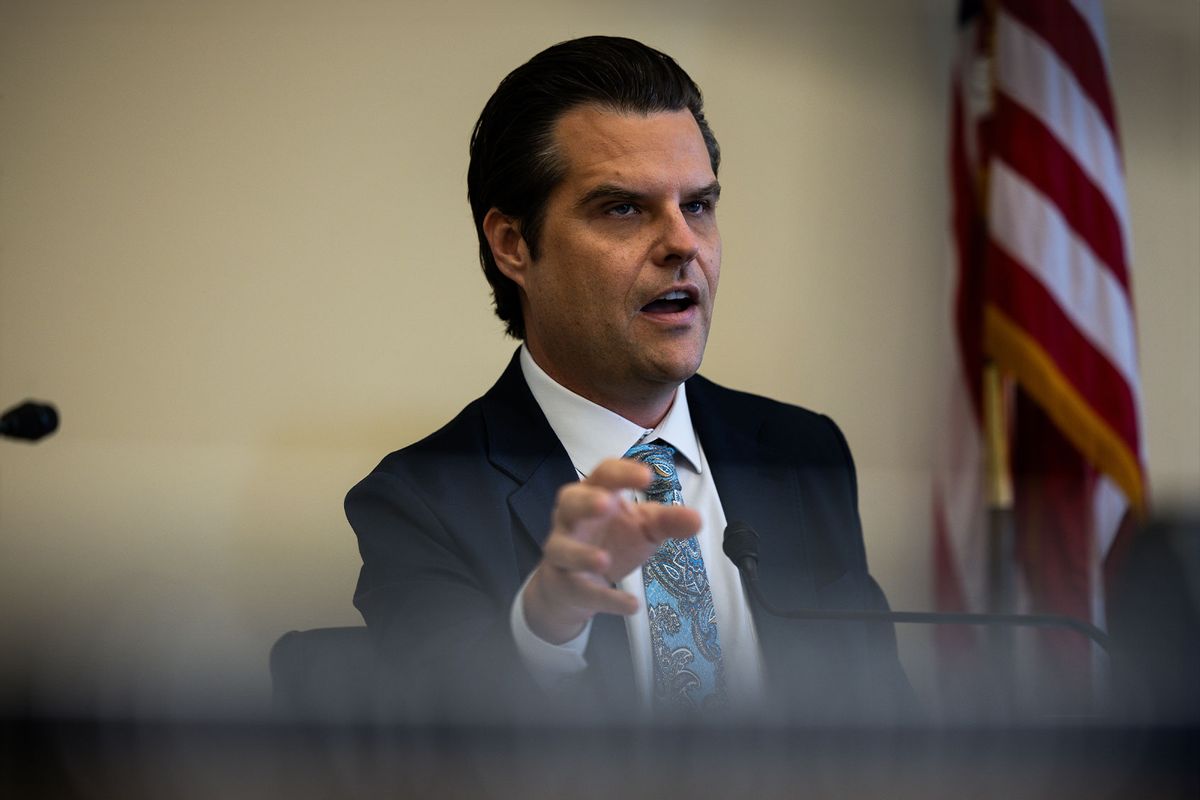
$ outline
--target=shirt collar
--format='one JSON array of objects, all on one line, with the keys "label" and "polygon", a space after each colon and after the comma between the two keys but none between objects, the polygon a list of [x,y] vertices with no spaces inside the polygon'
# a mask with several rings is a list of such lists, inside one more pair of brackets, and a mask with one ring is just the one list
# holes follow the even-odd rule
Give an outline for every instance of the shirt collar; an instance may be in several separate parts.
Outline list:
[{"label": "shirt collar", "polygon": [[526,346],[522,345],[519,358],[523,375],[535,399],[577,470],[586,476],[604,459],[620,457],[635,444],[663,439],[674,447],[688,467],[699,474],[701,468],[699,446],[691,420],[684,384],[679,385],[670,410],[658,426],[649,430],[567,389],[556,382],[536,364]]}]

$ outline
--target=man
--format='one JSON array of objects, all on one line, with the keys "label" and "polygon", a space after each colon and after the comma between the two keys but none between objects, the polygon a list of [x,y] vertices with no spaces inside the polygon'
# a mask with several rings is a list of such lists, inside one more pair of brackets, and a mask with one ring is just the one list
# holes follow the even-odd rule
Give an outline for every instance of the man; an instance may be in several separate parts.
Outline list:
[{"label": "man", "polygon": [[364,563],[355,600],[374,635],[403,704],[474,711],[512,696],[522,709],[552,700],[622,715],[709,708],[798,708],[810,719],[888,701],[906,688],[889,628],[794,623],[767,617],[750,605],[736,569],[720,552],[726,522],[745,519],[760,534],[761,586],[779,606],[884,607],[882,594],[866,572],[853,467],[844,439],[832,422],[811,412],[724,389],[695,375],[703,358],[720,274],[721,240],[717,225],[719,148],[703,114],[700,90],[671,58],[630,39],[588,37],[551,47],[506,77],[484,108],[472,137],[468,184],[485,274],[493,289],[497,314],[523,345],[495,386],[434,435],[388,457],[346,497],[347,514],[359,538]]}]

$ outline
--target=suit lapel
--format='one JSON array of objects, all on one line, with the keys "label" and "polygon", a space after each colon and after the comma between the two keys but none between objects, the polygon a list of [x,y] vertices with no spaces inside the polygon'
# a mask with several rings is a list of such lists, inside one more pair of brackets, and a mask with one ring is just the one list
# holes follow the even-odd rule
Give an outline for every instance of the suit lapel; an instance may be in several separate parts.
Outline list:
[{"label": "suit lapel", "polygon": [[514,537],[523,578],[532,568],[527,556],[533,552],[535,564],[549,531],[550,513],[555,493],[560,486],[576,478],[576,474],[564,449],[558,440],[524,380],[517,352],[498,381],[482,399],[487,438],[487,457],[493,466],[517,483],[517,488],[509,495],[508,502],[514,522]]},{"label": "suit lapel", "polygon": [[[518,350],[496,384],[484,397],[483,412],[487,431],[488,457],[492,464],[519,485],[507,498],[513,521],[513,543],[522,582],[540,560],[542,547],[548,534],[554,499],[560,487],[578,478],[575,468],[529,389],[520,367]],[[602,613],[594,619],[585,657],[604,697],[630,696],[634,688],[632,666],[624,618]]]}]

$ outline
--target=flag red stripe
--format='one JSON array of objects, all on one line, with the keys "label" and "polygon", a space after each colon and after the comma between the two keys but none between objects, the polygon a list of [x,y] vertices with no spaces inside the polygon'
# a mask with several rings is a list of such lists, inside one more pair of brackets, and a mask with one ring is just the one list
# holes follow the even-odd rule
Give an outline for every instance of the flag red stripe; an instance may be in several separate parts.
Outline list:
[{"label": "flag red stripe", "polygon": [[993,243],[989,249],[988,298],[1037,341],[1053,360],[1061,373],[1080,393],[1103,421],[1108,424],[1134,454],[1140,453],[1135,400],[1128,384],[1107,359],[1080,333],[1055,300],[1033,276],[1004,250]]},{"label": "flag red stripe", "polygon": [[984,231],[975,195],[973,170],[968,157],[965,138],[966,119],[960,79],[956,76],[952,92],[951,154],[950,161],[952,192],[951,220],[956,260],[954,312],[957,343],[963,372],[962,379],[967,388],[976,420],[982,420],[981,387],[977,378],[981,373],[983,364],[982,331],[982,275],[974,265],[980,263]]},{"label": "flag red stripe", "polygon": [[1031,567],[1027,574],[1038,607],[1089,620],[1089,555],[1092,547],[1090,502],[1093,474],[1077,449],[1069,442],[1036,402],[1023,392],[1018,394],[1016,409],[1016,445],[1013,452],[1013,463],[1018,482],[1016,505],[1018,537],[1016,547],[1018,558]]},{"label": "flag red stripe", "polygon": [[[1091,597],[1092,593],[1091,555],[1095,546],[1091,498],[1095,487],[1095,473],[1042,409],[1023,392],[1018,392],[1016,407],[1016,434],[1013,455],[1015,489],[1016,553],[1023,566],[1035,609],[1092,621]],[[1088,644],[1084,638],[1059,632],[1041,637],[1055,655],[1052,663],[1068,687],[1087,680]]]},{"label": "flag red stripe", "polygon": [[1104,118],[1115,141],[1119,142],[1113,99],[1109,86],[1105,59],[1086,21],[1067,0],[1001,0],[1002,8],[1044,40],[1071,71],[1082,88]]},{"label": "flag red stripe", "polygon": [[1105,196],[1080,167],[1070,153],[1039,119],[1002,92],[997,92],[996,104],[994,153],[1029,181],[1058,207],[1075,233],[1087,242],[1090,248],[1120,283],[1127,294],[1130,290],[1122,228]]}]

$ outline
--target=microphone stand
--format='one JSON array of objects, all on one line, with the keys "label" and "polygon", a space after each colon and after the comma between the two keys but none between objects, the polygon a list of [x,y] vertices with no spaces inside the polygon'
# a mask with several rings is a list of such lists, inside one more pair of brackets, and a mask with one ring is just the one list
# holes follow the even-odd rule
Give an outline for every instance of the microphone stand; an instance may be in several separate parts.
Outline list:
[{"label": "microphone stand", "polygon": [[1104,650],[1106,654],[1110,654],[1110,637],[1102,630],[1088,623],[1067,616],[1040,614],[1031,615],[1011,614],[894,611],[834,609],[813,609],[785,610],[777,608],[764,597],[759,586],[756,574],[752,575],[742,568],[751,595],[760,606],[770,614],[783,618],[801,620],[832,620],[932,624],[976,625],[1010,625],[1017,626],[1068,629],[1085,636]]},{"label": "microphone stand", "polygon": [[[737,567],[752,598],[767,613],[780,618],[809,621],[840,621],[987,626],[994,630],[1004,627],[1050,628],[1071,631],[1086,637],[1097,645],[1111,658],[1110,636],[1098,627],[1077,619],[1061,615],[1042,614],[925,612],[835,609],[780,609],[766,599],[758,583],[758,534],[744,522],[734,522],[727,525],[723,550]],[[1002,690],[1004,699],[999,710],[1003,715],[1011,705],[1011,687],[1006,672],[993,677],[1003,682]],[[1098,701],[1094,686],[1090,697],[1093,707]],[[1004,652],[999,657],[1010,658],[1011,652]],[[994,643],[1002,637],[993,637]]]}]

